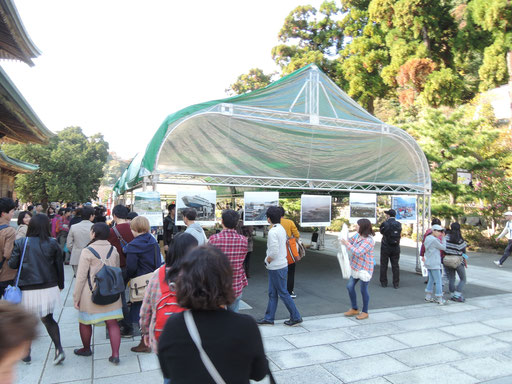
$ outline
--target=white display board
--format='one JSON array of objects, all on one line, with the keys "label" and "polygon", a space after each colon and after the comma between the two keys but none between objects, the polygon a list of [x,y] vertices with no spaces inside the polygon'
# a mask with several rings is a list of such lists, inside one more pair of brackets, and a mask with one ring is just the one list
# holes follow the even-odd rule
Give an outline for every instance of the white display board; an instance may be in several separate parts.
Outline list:
[{"label": "white display board", "polygon": [[183,210],[187,208],[194,208],[197,212],[196,222],[203,226],[214,226],[216,222],[215,210],[216,206],[216,190],[184,190],[182,191],[177,191],[176,206],[176,217],[175,219],[176,225],[186,225],[183,221]]},{"label": "white display board", "polygon": [[300,225],[303,227],[327,227],[331,225],[331,207],[332,199],[330,195],[301,195],[301,210]]},{"label": "white display board", "polygon": [[392,209],[396,210],[396,220],[402,223],[417,223],[417,200],[415,196],[392,196],[391,200],[392,204]]},{"label": "white display board", "polygon": [[161,203],[160,194],[158,191],[142,191],[140,192],[135,192],[134,197],[133,209],[138,215],[146,217],[149,221],[151,227],[163,226],[163,215],[161,207]]},{"label": "white display board", "polygon": [[376,224],[376,218],[377,196],[376,194],[358,193],[350,193],[350,212],[349,223],[356,223],[360,219],[364,218],[370,220],[371,224]]},{"label": "white display board", "polygon": [[279,192],[244,192],[244,225],[268,225],[266,214],[268,208],[272,206],[279,206]]}]

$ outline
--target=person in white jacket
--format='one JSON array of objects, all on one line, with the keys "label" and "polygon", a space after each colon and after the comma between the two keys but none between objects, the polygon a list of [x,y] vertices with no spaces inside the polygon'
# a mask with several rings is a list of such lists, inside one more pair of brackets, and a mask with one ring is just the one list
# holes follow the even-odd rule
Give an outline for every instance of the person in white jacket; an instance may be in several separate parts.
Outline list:
[{"label": "person in white jacket", "polygon": [[496,241],[504,237],[508,240],[508,244],[504,251],[504,253],[500,260],[495,260],[494,262],[498,267],[502,267],[503,264],[510,255],[512,251],[512,212],[508,210],[504,215],[507,221],[505,227],[500,235],[496,239]]},{"label": "person in white jacket", "polygon": [[290,313],[290,319],[283,323],[288,326],[295,326],[299,324],[303,321],[297,308],[287,289],[287,279],[288,267],[286,245],[287,238],[286,231],[280,223],[281,217],[281,210],[277,207],[269,207],[266,214],[271,228],[268,233],[267,248],[267,255],[265,259],[265,265],[268,270],[269,284],[269,299],[266,312],[264,317],[256,322],[261,325],[273,325],[278,302],[279,296]]},{"label": "person in white jacket", "polygon": [[[426,292],[425,301],[430,302],[435,302],[441,305],[445,304],[445,301],[443,297],[442,280],[442,274],[441,251],[446,250],[446,243],[444,229],[441,225],[436,224],[432,226],[432,235],[426,237],[424,242],[425,246],[425,252],[423,258],[425,266],[428,270],[428,282],[425,291]],[[435,300],[432,296],[434,283],[435,285]]]}]

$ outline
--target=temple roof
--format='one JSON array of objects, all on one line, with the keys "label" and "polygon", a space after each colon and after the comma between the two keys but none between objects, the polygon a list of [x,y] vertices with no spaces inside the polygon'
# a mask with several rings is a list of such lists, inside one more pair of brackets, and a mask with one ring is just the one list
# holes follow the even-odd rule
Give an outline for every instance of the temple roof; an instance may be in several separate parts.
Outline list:
[{"label": "temple roof", "polygon": [[31,40],[24,28],[22,21],[12,0],[0,0],[0,59],[9,59],[22,61],[31,66],[35,65],[32,60],[41,54],[41,53]]},{"label": "temple roof", "polygon": [[22,143],[30,142],[35,143],[47,143],[49,138],[53,136],[52,132],[48,130],[4,71],[0,67],[0,138],[4,137]]},{"label": "temple roof", "polygon": [[4,170],[8,170],[12,171],[16,173],[27,173],[35,171],[40,167],[34,164],[29,163],[9,157],[4,152],[0,150],[0,168]]}]

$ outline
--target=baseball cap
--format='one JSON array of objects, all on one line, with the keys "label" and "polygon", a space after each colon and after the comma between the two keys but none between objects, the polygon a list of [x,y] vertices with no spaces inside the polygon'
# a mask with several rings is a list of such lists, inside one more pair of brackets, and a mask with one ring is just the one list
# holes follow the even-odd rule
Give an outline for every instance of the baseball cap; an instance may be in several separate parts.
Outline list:
[{"label": "baseball cap", "polygon": [[512,216],[512,211],[508,211],[504,213],[504,216]]},{"label": "baseball cap", "polygon": [[440,225],[436,224],[432,226],[431,229],[434,230],[438,231],[442,231],[446,230]]},{"label": "baseball cap", "polygon": [[394,209],[390,209],[386,211],[383,212],[386,214],[392,217],[396,217],[396,211]]}]

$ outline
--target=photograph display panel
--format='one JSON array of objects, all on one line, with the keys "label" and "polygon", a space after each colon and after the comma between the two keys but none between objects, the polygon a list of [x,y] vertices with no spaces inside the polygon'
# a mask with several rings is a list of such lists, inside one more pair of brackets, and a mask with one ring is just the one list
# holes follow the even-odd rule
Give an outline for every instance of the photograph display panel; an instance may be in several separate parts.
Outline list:
[{"label": "photograph display panel", "polygon": [[301,212],[300,225],[303,227],[328,227],[331,223],[331,207],[332,199],[330,195],[301,195]]},{"label": "photograph display panel", "polygon": [[203,226],[211,226],[215,225],[216,221],[215,211],[216,207],[216,190],[186,190],[184,191],[178,191],[176,201],[176,217],[175,219],[176,225],[186,225],[183,221],[183,210],[187,208],[194,208],[197,213],[196,222]]},{"label": "photograph display panel", "polygon": [[244,192],[244,225],[269,225],[266,216],[267,209],[272,206],[279,206],[279,192]]},{"label": "photograph display panel", "polygon": [[396,212],[396,220],[403,223],[416,223],[417,219],[417,200],[415,196],[392,196],[392,207]]},{"label": "photograph display panel", "polygon": [[161,203],[160,193],[156,191],[145,191],[141,192],[135,192],[134,199],[133,209],[137,214],[141,216],[145,216],[149,221],[151,227],[157,227],[163,225],[163,216],[162,212]]},{"label": "photograph display panel", "polygon": [[360,219],[364,218],[369,219],[372,224],[376,223],[377,194],[355,193],[350,193],[350,212],[349,223],[356,223]]}]

